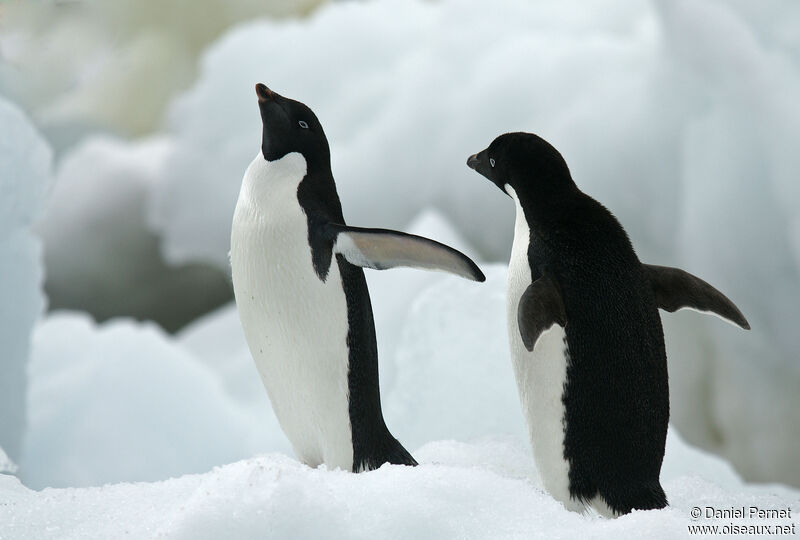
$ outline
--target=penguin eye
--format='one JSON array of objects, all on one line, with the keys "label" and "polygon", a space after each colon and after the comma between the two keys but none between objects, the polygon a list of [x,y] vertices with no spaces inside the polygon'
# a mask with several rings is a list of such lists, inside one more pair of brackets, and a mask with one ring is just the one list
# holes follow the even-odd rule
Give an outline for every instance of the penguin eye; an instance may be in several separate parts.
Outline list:
[{"label": "penguin eye", "polygon": [[490,163],[491,167],[495,167],[495,160],[494,158],[490,158]]},{"label": "penguin eye", "polygon": [[299,123],[300,127],[304,129],[308,129],[309,126],[308,125],[305,121],[301,120],[297,123]]}]

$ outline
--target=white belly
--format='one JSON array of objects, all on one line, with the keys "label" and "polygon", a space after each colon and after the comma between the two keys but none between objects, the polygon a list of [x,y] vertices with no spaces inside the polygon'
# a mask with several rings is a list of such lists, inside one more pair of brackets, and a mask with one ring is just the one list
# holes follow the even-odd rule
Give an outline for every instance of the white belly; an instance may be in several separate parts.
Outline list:
[{"label": "white belly", "polygon": [[507,187],[516,204],[516,220],[514,240],[508,273],[507,310],[511,354],[522,408],[526,419],[537,469],[544,485],[550,494],[570,509],[581,511],[584,505],[570,499],[568,474],[569,466],[564,457],[564,436],[565,408],[562,400],[568,359],[564,329],[558,325],[554,325],[539,337],[532,352],[527,351],[522,341],[517,320],[517,312],[520,298],[531,283],[532,275],[527,256],[529,241],[529,228],[513,188]]},{"label": "white belly", "polygon": [[321,281],[313,269],[306,216],[297,200],[297,186],[306,173],[306,162],[300,154],[292,153],[277,161],[267,163],[259,153],[246,172],[233,220],[231,245],[232,278],[238,311],[249,347],[278,419],[300,460],[314,467],[324,462],[331,468],[352,469],[353,456],[348,403],[348,386],[347,307],[338,267],[334,257],[325,283]]}]

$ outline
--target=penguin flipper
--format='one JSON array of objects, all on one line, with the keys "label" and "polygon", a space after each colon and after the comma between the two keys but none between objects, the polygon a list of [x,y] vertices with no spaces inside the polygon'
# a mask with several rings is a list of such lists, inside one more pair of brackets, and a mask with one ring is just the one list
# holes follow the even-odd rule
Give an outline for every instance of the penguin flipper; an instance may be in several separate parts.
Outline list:
[{"label": "penguin flipper", "polygon": [[466,255],[448,246],[427,238],[392,230],[351,227],[338,224],[328,224],[328,232],[334,241],[333,252],[342,255],[350,263],[357,266],[381,270],[401,266],[446,271],[474,281],[483,282],[486,278],[477,265]]},{"label": "penguin flipper", "polygon": [[558,324],[562,327],[566,327],[566,315],[561,295],[554,281],[545,274],[530,285],[522,295],[518,307],[517,320],[522,341],[528,351],[532,351],[539,336],[554,324]]},{"label": "penguin flipper", "polygon": [[722,293],[703,280],[683,270],[676,268],[643,264],[644,269],[653,289],[658,307],[671,313],[682,308],[688,308],[700,311],[713,313],[749,331],[750,326],[745,317],[733,302]]}]

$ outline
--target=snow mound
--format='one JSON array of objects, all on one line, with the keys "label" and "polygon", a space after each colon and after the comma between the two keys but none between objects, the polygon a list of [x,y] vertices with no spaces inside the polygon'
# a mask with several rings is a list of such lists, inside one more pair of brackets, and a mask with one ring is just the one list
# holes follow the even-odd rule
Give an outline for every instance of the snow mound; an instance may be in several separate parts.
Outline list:
[{"label": "snow mound", "polygon": [[147,194],[163,175],[164,162],[172,149],[169,139],[154,137],[132,143],[108,136],[96,135],[86,139],[65,155],[59,164],[54,188],[43,219],[37,226],[45,244],[45,261],[48,273],[45,287],[52,309],[71,309],[87,311],[101,321],[121,313],[138,319],[155,320],[169,330],[173,330],[228,299],[230,294],[229,280],[222,272],[197,266],[178,268],[168,266],[161,257],[158,237],[147,227],[145,219]]},{"label": "snow mound", "polygon": [[[666,47],[675,60],[688,87],[696,88],[698,108],[684,127],[681,155],[682,181],[680,225],[676,231],[676,260],[672,263],[705,278],[734,299],[749,319],[754,330],[745,333],[711,318],[682,313],[681,333],[668,335],[668,352],[695,350],[689,355],[671,354],[671,377],[690,399],[684,400],[674,394],[675,423],[693,433],[698,426],[705,434],[693,439],[721,453],[736,464],[746,477],[800,484],[800,472],[794,456],[800,455],[800,393],[800,359],[796,329],[800,314],[800,259],[796,234],[800,220],[800,156],[790,141],[800,140],[800,104],[790,97],[800,91],[800,65],[782,49],[765,47],[748,24],[721,2],[660,2]],[[713,388],[700,409],[692,408],[709,387]],[[706,387],[704,392],[691,393],[687,386]]]},{"label": "snow mound", "polygon": [[5,473],[14,474],[18,468],[14,462],[10,459],[2,448],[0,448],[0,474]]},{"label": "snow mound", "polygon": [[0,215],[0,299],[0,352],[0,444],[14,460],[18,460],[25,421],[26,366],[28,358],[30,332],[44,307],[45,301],[41,291],[42,271],[40,243],[30,231],[31,224],[40,215],[52,178],[52,154],[50,148],[21,110],[0,97]]},{"label": "snow mound", "polygon": [[[662,511],[637,512],[612,520],[570,512],[543,491],[530,467],[531,455],[512,440],[492,438],[472,443],[433,442],[419,450],[420,467],[388,466],[363,474],[312,469],[282,455],[264,455],[213,469],[207,473],[154,483],[120,484],[94,488],[50,489],[37,493],[22,486],[16,478],[0,476],[0,531],[5,539],[136,538],[190,539],[247,538],[412,538],[419,539],[474,538],[616,538],[641,537],[670,539],[687,535],[688,525],[718,523],[713,520],[693,520],[689,513],[694,506],[784,508],[800,504],[800,491],[750,487],[728,477],[722,483],[690,473],[698,463],[718,465],[704,469],[709,476],[725,469],[718,460],[692,449],[672,435],[666,460],[677,458],[674,469],[682,471],[663,480],[672,506]],[[792,520],[771,520],[770,524],[791,525]],[[765,523],[761,520],[741,520],[741,524]]]},{"label": "snow mound", "polygon": [[482,285],[441,277],[424,288],[416,297],[408,310],[394,358],[394,379],[384,398],[386,418],[396,437],[412,448],[433,440],[444,438],[468,440],[494,433],[515,434],[522,440],[528,440],[515,383],[507,340],[506,307],[505,299],[506,269],[505,265],[482,265],[487,281]]},{"label": "snow mound", "polygon": [[[501,193],[465,167],[466,156],[486,146],[499,133],[518,129],[536,130],[570,152],[566,156],[587,162],[593,183],[643,221],[668,222],[677,202],[671,180],[679,176],[678,165],[662,160],[658,172],[650,171],[652,159],[662,155],[676,121],[654,126],[651,118],[663,104],[651,65],[662,63],[654,11],[582,3],[581,17],[572,6],[525,4],[504,0],[488,13],[474,3],[453,0],[435,3],[394,1],[365,4],[338,4],[325,7],[306,20],[289,24],[267,21],[238,27],[214,44],[204,56],[199,81],[170,107],[169,129],[178,142],[163,185],[153,200],[152,223],[165,234],[164,252],[172,261],[203,260],[226,265],[231,217],[243,170],[259,149],[261,130],[253,83],[263,81],[280,93],[302,100],[319,113],[332,147],[333,168],[348,221],[358,225],[400,227],[421,209],[433,204],[443,211],[483,254],[495,258],[506,256],[510,247],[497,239],[507,238],[513,218]],[[305,43],[287,55],[273,54],[287,43]],[[629,162],[621,179],[617,158]],[[640,201],[661,201],[644,211]],[[647,171],[651,182],[632,182]],[[653,132],[647,139],[637,135],[644,130]],[[639,143],[625,149],[632,138]]]},{"label": "snow mound", "polygon": [[72,144],[83,135],[98,129],[131,135],[147,134],[161,125],[165,108],[175,93],[186,88],[194,80],[197,57],[207,45],[235,23],[265,16],[284,17],[304,15],[314,10],[322,0],[207,0],[203,6],[203,17],[191,16],[197,5],[191,0],[174,0],[167,9],[159,0],[118,0],[111,3],[105,2],[82,4],[66,11],[56,3],[17,3],[5,6],[0,24],[0,93],[9,95],[33,114],[59,150]]},{"label": "snow mound", "polygon": [[[155,326],[119,320],[98,327],[85,315],[65,313],[50,316],[38,326],[34,335],[30,368],[29,425],[25,440],[25,451],[20,467],[23,480],[31,487],[96,485],[127,480],[155,480],[187,473],[205,471],[215,465],[243,458],[262,448],[281,447],[280,443],[272,444],[235,402],[228,397],[217,378]],[[282,433],[276,429],[273,437],[283,439]]]}]

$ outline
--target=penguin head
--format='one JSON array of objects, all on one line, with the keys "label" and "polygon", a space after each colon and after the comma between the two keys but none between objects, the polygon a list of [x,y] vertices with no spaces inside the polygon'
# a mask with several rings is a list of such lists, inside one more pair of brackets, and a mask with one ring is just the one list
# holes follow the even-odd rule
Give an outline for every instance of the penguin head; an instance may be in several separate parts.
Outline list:
[{"label": "penguin head", "polygon": [[329,145],[321,124],[312,110],[303,103],[281,96],[259,82],[255,87],[263,126],[262,143],[262,154],[265,160],[272,161],[279,159],[292,152],[300,152],[309,164],[318,164],[329,167],[330,161]]},{"label": "penguin head", "polygon": [[509,194],[509,185],[521,200],[541,204],[553,204],[573,193],[576,188],[564,159],[555,148],[539,136],[530,133],[519,132],[499,135],[487,148],[468,158],[467,165],[491,181],[504,192]]}]

